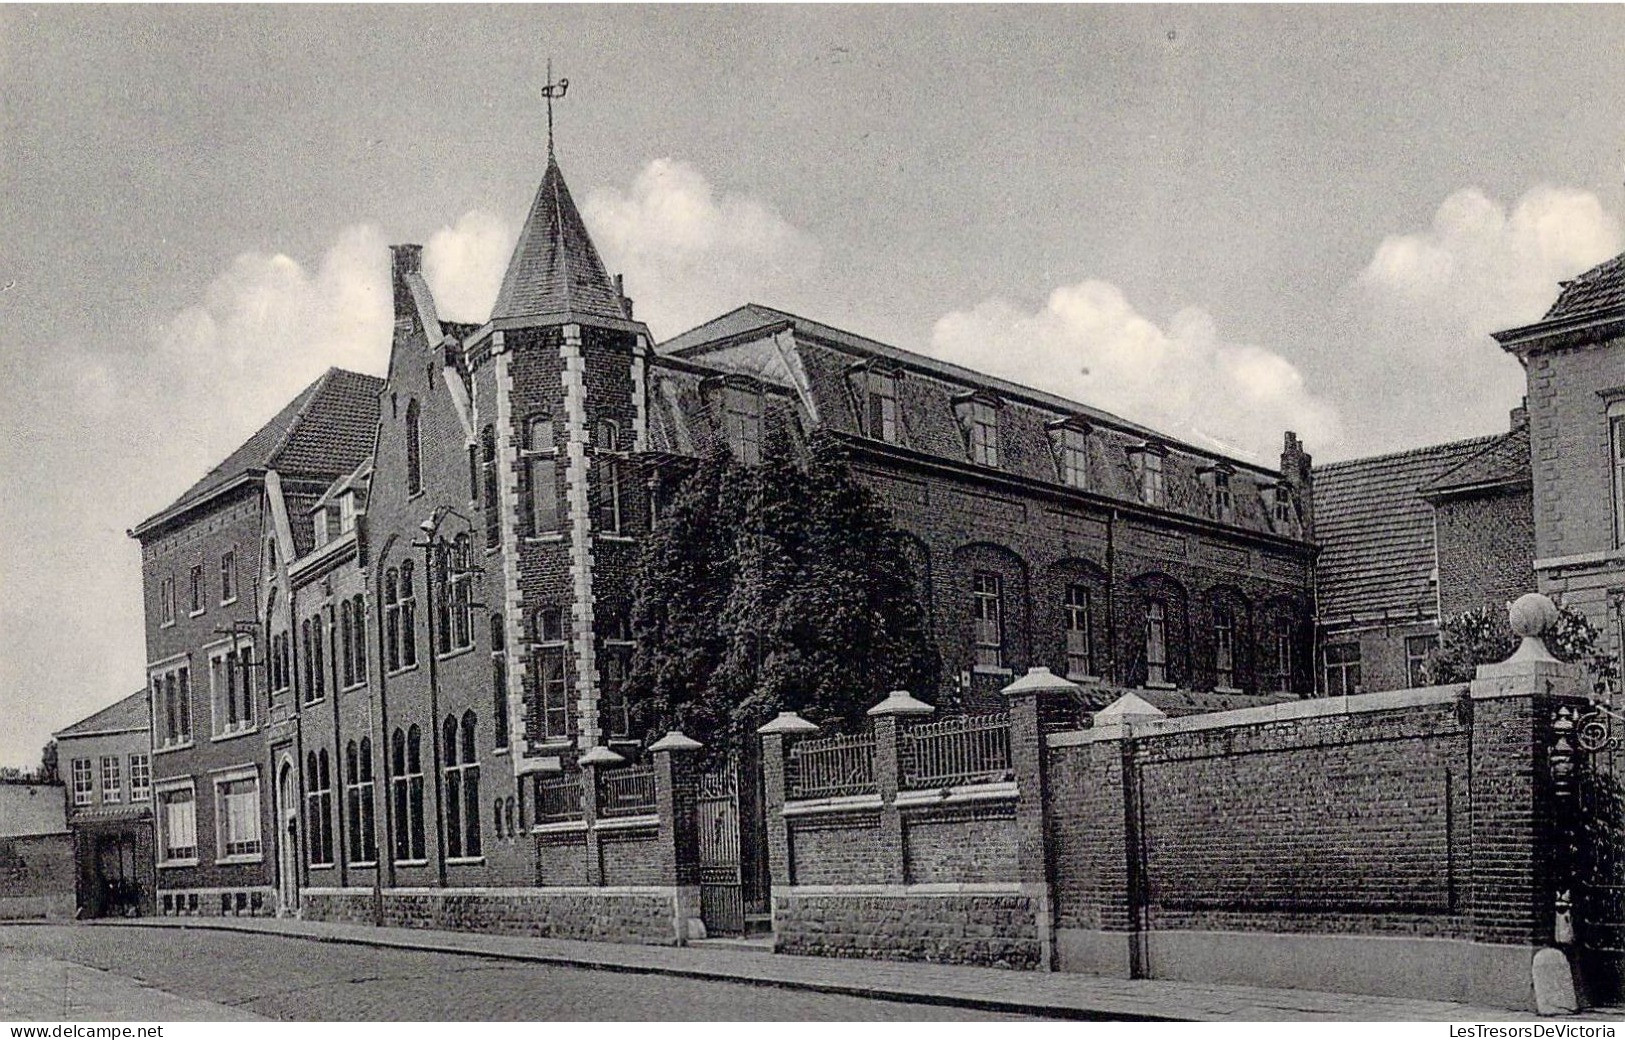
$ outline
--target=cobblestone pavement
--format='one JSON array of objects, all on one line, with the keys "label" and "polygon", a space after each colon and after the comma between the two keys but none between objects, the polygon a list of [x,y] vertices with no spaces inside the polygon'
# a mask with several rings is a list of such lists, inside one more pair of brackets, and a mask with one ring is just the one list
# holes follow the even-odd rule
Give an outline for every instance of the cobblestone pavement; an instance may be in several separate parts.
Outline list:
[{"label": "cobblestone pavement", "polygon": [[0,1020],[37,1023],[127,1021],[158,1022],[189,1021],[246,1021],[260,1018],[245,1010],[171,994],[110,972],[73,962],[0,947]]},{"label": "cobblestone pavement", "polygon": [[[283,935],[175,929],[38,925],[0,927],[0,993],[22,993],[14,1002],[0,1003],[0,1018],[147,1021],[264,1018],[291,1020],[838,1020],[1010,1020],[1020,1016],[728,982],[522,963],[459,954],[320,943]],[[97,1002],[68,1005],[77,1012],[63,1016],[59,992],[65,972],[80,1001],[99,984],[107,996]]]}]

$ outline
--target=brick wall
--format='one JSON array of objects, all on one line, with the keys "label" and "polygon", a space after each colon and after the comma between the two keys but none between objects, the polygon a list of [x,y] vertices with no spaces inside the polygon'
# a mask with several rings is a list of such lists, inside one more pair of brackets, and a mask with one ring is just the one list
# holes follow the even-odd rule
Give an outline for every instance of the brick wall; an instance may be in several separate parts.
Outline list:
[{"label": "brick wall", "polygon": [[1442,617],[1453,618],[1468,610],[1487,609],[1496,614],[1521,594],[1536,590],[1532,563],[1535,555],[1535,528],[1531,490],[1527,487],[1480,496],[1439,501],[1435,507],[1435,534],[1439,572],[1438,588]]},{"label": "brick wall", "polygon": [[776,947],[783,952],[805,955],[923,961],[1028,969],[1039,966],[1041,949],[1032,899],[1015,894],[914,895],[882,894],[814,895],[774,893],[775,919],[780,922]]},{"label": "brick wall", "polygon": [[0,919],[27,918],[72,918],[75,910],[75,868],[72,837],[68,833],[0,838]]},{"label": "brick wall", "polygon": [[[675,895],[671,890],[650,889],[633,891],[505,889],[384,891],[380,900],[384,926],[532,936],[536,937],[653,944],[675,944]],[[366,923],[373,922],[373,893],[363,890],[314,890],[303,895],[302,914],[308,920]]]}]

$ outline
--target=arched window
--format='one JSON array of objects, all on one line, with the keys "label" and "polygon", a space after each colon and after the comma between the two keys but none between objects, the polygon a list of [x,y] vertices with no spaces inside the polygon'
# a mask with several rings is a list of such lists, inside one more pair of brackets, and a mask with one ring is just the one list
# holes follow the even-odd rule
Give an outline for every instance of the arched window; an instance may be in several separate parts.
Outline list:
[{"label": "arched window", "polygon": [[493,426],[486,426],[482,432],[481,443],[482,475],[484,495],[483,507],[485,515],[487,548],[494,548],[500,544],[501,520],[498,504],[498,485],[496,440]]},{"label": "arched window", "polygon": [[446,848],[448,859],[475,858],[481,855],[479,815],[479,778],[476,745],[476,716],[471,710],[463,715],[460,726],[456,716],[447,716],[443,725],[445,768]]},{"label": "arched window", "polygon": [[505,648],[505,631],[502,614],[492,614],[490,618],[490,643],[492,651],[492,682],[494,747],[507,748],[510,742],[507,696],[507,662]]},{"label": "arched window", "polygon": [[400,569],[400,612],[401,668],[414,668],[417,662],[415,632],[415,593],[413,575],[413,564],[411,560],[403,560]]},{"label": "arched window", "polygon": [[422,490],[422,481],[419,404],[415,398],[408,402],[405,422],[407,481],[408,494],[416,494]]},{"label": "arched window", "polygon": [[340,628],[341,640],[341,662],[343,682],[346,688],[354,684],[353,655],[354,636],[351,603],[347,599],[341,603],[341,618]]},{"label": "arched window", "polygon": [[367,682],[367,663],[365,618],[366,614],[364,598],[360,593],[352,597],[353,642],[352,646],[354,683],[361,684]]},{"label": "arched window", "polygon": [[310,865],[315,866],[331,866],[333,862],[332,781],[329,756],[325,748],[318,752],[307,752],[307,841]]},{"label": "arched window", "polygon": [[493,827],[495,835],[500,841],[504,836],[502,809],[502,799],[499,797],[493,801]]},{"label": "arched window", "polygon": [[515,825],[515,799],[512,795],[506,799],[505,810],[505,815],[507,832],[512,837],[516,834]]},{"label": "arched window", "polygon": [[473,565],[469,535],[465,532],[456,536],[452,553],[450,583],[451,617],[451,645],[453,650],[466,649],[472,646],[472,583]]},{"label": "arched window", "polygon": [[312,672],[311,635],[311,623],[308,619],[300,622],[300,633],[305,652],[303,656],[303,698],[308,703],[315,699],[314,680]]},{"label": "arched window", "polygon": [[462,773],[458,761],[458,730],[456,718],[447,716],[443,724],[443,745],[445,760],[445,844],[447,859],[458,859],[463,857],[463,831],[461,820],[463,800],[461,786]]},{"label": "arched window", "polygon": [[424,813],[424,775],[422,769],[421,746],[421,731],[415,723],[409,728],[406,744],[406,767],[407,793],[406,816],[410,841],[410,859],[420,861],[426,859],[426,837]]},{"label": "arched window", "polygon": [[409,782],[406,770],[406,745],[404,732],[397,727],[392,736],[390,766],[389,772],[393,799],[393,833],[394,859],[398,861],[411,859],[408,820]]},{"label": "arched window", "polygon": [[463,714],[461,725],[462,741],[460,760],[464,775],[463,784],[465,799],[465,809],[464,820],[465,832],[464,849],[467,856],[476,857],[482,855],[482,847],[479,808],[479,767],[477,755],[477,717],[471,709]]},{"label": "arched window", "polygon": [[399,574],[396,569],[392,568],[385,572],[383,593],[385,626],[385,666],[387,671],[392,672],[401,668],[400,642],[400,633],[401,611],[398,584]]}]

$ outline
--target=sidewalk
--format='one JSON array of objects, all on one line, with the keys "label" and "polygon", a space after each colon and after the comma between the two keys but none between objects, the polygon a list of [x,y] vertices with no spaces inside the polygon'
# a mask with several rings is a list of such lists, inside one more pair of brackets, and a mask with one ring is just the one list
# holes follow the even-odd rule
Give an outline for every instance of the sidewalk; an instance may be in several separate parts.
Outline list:
[{"label": "sidewalk", "polygon": [[258,1015],[216,1003],[174,995],[99,969],[65,961],[0,952],[0,1021],[48,1024],[66,1021],[85,1022],[262,1021]]},{"label": "sidewalk", "polygon": [[[476,956],[604,970],[650,973],[761,984],[866,997],[1078,1019],[1122,1019],[1156,1021],[1536,1021],[1534,1014],[1448,1002],[1165,981],[1112,979],[1094,976],[927,964],[791,956],[741,948],[704,945],[676,948],[322,923],[270,918],[150,918],[94,922],[91,927],[198,928],[280,935],[309,940]],[[1576,1017],[1622,1021],[1625,1014],[1606,1010]]]}]

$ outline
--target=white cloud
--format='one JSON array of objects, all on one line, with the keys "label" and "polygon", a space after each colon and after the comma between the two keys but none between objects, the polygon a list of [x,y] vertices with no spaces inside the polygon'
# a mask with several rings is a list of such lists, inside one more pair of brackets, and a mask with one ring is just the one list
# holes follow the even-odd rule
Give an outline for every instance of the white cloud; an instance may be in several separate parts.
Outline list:
[{"label": "white cloud", "polygon": [[1473,187],[1457,191],[1442,202],[1427,229],[1386,237],[1349,288],[1347,303],[1351,326],[1341,337],[1349,350],[1359,351],[1358,363],[1341,365],[1327,375],[1347,400],[1347,411],[1364,433],[1352,450],[1360,454],[1504,430],[1507,410],[1525,393],[1522,369],[1491,340],[1489,333],[1539,320],[1558,295],[1559,281],[1576,275],[1622,250],[1620,225],[1589,192],[1542,185],[1529,191],[1509,209]]},{"label": "white cloud", "polygon": [[582,213],[610,270],[624,272],[627,292],[635,299],[638,317],[648,323],[659,338],[668,337],[752,300],[765,302],[791,290],[817,263],[818,251],[814,239],[785,220],[769,204],[745,195],[718,193],[695,166],[664,157],[648,163],[625,194],[616,188],[596,188],[588,192]]},{"label": "white cloud", "polygon": [[1032,314],[997,298],[944,316],[933,326],[932,353],[949,360],[1081,401],[1181,437],[1270,461],[1279,450],[1283,430],[1294,429],[1312,442],[1335,436],[1339,424],[1336,408],[1310,391],[1296,367],[1282,356],[1260,347],[1223,341],[1206,312],[1191,307],[1181,311],[1164,328],[1138,313],[1118,288],[1104,281],[1088,280],[1054,290],[1043,308]]},{"label": "white cloud", "polygon": [[441,317],[448,320],[483,323],[490,315],[518,234],[518,225],[479,209],[463,214],[454,225],[437,230],[426,243],[423,262],[424,276],[431,288]]}]

